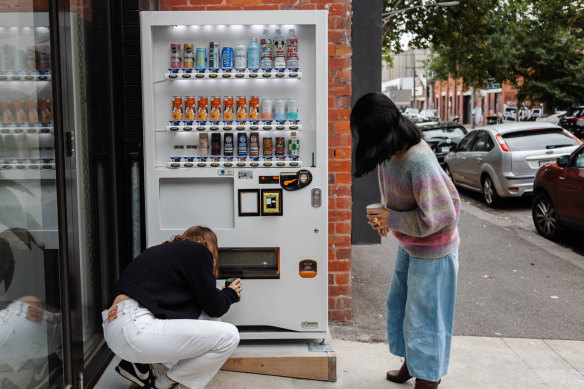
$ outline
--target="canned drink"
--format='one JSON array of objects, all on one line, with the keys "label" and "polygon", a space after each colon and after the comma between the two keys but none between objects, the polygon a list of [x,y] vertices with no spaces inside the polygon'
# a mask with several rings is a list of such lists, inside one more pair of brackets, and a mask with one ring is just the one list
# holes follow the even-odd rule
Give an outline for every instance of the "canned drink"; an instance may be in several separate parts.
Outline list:
[{"label": "canned drink", "polygon": [[297,100],[295,99],[288,99],[287,102],[287,107],[286,112],[287,110],[286,118],[289,120],[297,120],[298,118],[298,109]]},{"label": "canned drink", "polygon": [[199,139],[198,146],[199,156],[204,157],[204,156],[208,156],[208,134],[203,132],[199,134]]},{"label": "canned drink", "polygon": [[244,96],[239,96],[237,97],[237,101],[236,116],[237,120],[247,120],[247,98]]},{"label": "canned drink", "polygon": [[234,111],[233,110],[233,96],[226,96],[224,97],[223,106],[223,119],[226,120],[233,120]]},{"label": "canned drink", "polygon": [[14,104],[12,100],[8,99],[4,99],[3,101],[2,99],[2,121],[5,122],[14,122],[15,120]]},{"label": "canned drink", "polygon": [[247,57],[246,53],[247,49],[245,45],[241,44],[237,44],[235,48],[235,68],[238,69],[245,69],[247,66]]},{"label": "canned drink", "polygon": [[227,156],[233,156],[234,149],[233,138],[233,134],[229,133],[225,133],[227,134],[224,134],[224,155]]},{"label": "canned drink", "polygon": [[41,70],[50,70],[51,68],[50,46],[48,45],[40,45],[37,47],[38,59],[38,69]]},{"label": "canned drink", "polygon": [[232,69],[234,66],[234,49],[231,47],[224,47],[222,50],[222,54],[221,67],[228,70]]},{"label": "canned drink", "polygon": [[237,134],[238,150],[238,156],[241,156],[240,157],[244,156],[244,157],[248,155],[248,141],[247,134],[245,133],[239,133]]},{"label": "canned drink", "polygon": [[259,133],[255,132],[251,132],[250,134],[249,143],[249,155],[253,157],[255,156],[259,156]]},{"label": "canned drink", "polygon": [[28,121],[31,122],[37,122],[39,121],[38,108],[38,101],[35,99],[29,99],[28,102]]},{"label": "canned drink", "polygon": [[250,120],[259,120],[260,116],[259,108],[259,96],[251,96],[250,98],[248,115]]},{"label": "canned drink", "polygon": [[11,70],[13,67],[13,51],[10,45],[6,44],[0,44],[0,70]]},{"label": "canned drink", "polygon": [[263,140],[263,156],[273,156],[273,139],[270,137],[264,137]]},{"label": "canned drink", "polygon": [[207,67],[207,58],[206,49],[204,48],[197,48],[196,51],[195,61],[195,65],[196,69],[206,69]]},{"label": "canned drink", "polygon": [[221,134],[215,133],[214,132],[211,136],[211,155],[215,156],[220,155],[221,155]]},{"label": "canned drink", "polygon": [[207,120],[208,118],[208,98],[205,96],[200,96],[198,97],[197,110],[197,120]]},{"label": "canned drink", "polygon": [[277,156],[283,156],[285,153],[285,138],[283,137],[276,137],[275,154]]},{"label": "canned drink", "polygon": [[213,41],[209,43],[209,48],[208,67],[211,69],[218,69],[220,66],[220,43],[215,41]]},{"label": "canned drink", "polygon": [[170,49],[170,68],[175,69],[177,69],[181,67],[181,48],[180,44],[174,43],[172,43]]},{"label": "canned drink", "polygon": [[21,71],[26,70],[27,66],[27,55],[25,50],[15,50],[14,53],[14,70],[17,71]]},{"label": "canned drink", "polygon": [[286,101],[283,99],[276,99],[274,105],[274,116],[275,120],[282,121],[286,119],[285,115]]},{"label": "canned drink", "polygon": [[211,100],[210,119],[211,120],[217,121],[221,119],[221,97],[219,96],[212,96]]},{"label": "canned drink", "polygon": [[25,102],[21,99],[15,99],[14,102],[14,110],[16,114],[16,121],[19,122],[27,122],[28,120],[28,115],[26,111],[26,109]]},{"label": "canned drink", "polygon": [[182,120],[183,118],[183,100],[181,96],[173,96],[172,106],[172,110],[171,112],[172,116],[172,120]]},{"label": "canned drink", "polygon": [[273,108],[273,100],[271,99],[262,99],[261,110],[261,119],[264,120],[273,120],[273,112],[272,114]]},{"label": "canned drink", "polygon": [[27,70],[36,70],[36,57],[35,46],[27,46],[26,48],[27,66]]},{"label": "canned drink", "polygon": [[196,106],[195,97],[193,96],[185,96],[185,100],[184,119],[187,120],[195,120],[196,118]]},{"label": "canned drink", "polygon": [[183,68],[190,69],[194,68],[194,48],[193,44],[184,44],[183,47]]},{"label": "canned drink", "polygon": [[43,98],[41,101],[41,121],[47,122],[51,122],[53,120],[52,109],[52,102],[50,98]]}]

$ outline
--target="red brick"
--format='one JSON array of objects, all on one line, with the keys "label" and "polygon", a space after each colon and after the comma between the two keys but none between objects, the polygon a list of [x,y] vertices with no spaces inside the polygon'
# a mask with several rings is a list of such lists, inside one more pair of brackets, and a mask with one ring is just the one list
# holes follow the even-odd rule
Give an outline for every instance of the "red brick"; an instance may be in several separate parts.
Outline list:
[{"label": "red brick", "polygon": [[329,121],[346,121],[350,120],[350,109],[329,109],[328,113],[329,117],[328,116]]},{"label": "red brick", "polygon": [[351,309],[339,310],[334,309],[336,310],[330,310],[329,313],[329,322],[338,323],[344,323],[348,324],[352,322],[352,318]]},{"label": "red brick", "polygon": [[334,274],[330,274],[329,272],[328,277],[328,285],[334,285]]},{"label": "red brick", "polygon": [[332,4],[329,8],[329,13],[330,15],[334,15],[347,16],[347,12],[352,13],[352,8],[350,4]]},{"label": "red brick", "polygon": [[[333,29],[342,30],[348,30],[351,28],[352,22],[352,18],[349,16],[329,16],[329,28]],[[333,18],[333,23],[331,23],[331,18]]]},{"label": "red brick", "polygon": [[331,247],[329,247],[328,250],[328,257],[329,261],[332,260],[334,260],[336,258],[335,253],[335,249]]},{"label": "red brick", "polygon": [[329,272],[350,271],[351,269],[351,262],[348,260],[332,260],[328,262],[328,268]]},{"label": "red brick", "polygon": [[331,57],[335,56],[335,44],[328,43],[328,56]]},{"label": "red brick", "polygon": [[282,4],[281,9],[302,10],[313,10],[317,9],[317,5],[313,4],[300,4],[296,5],[292,4],[293,5],[283,5]]},{"label": "red brick", "polygon": [[329,161],[329,171],[334,172],[343,172],[350,171],[351,169],[351,161],[349,160],[331,160],[333,161]]},{"label": "red brick", "polygon": [[[345,246],[350,246],[351,243],[349,235],[333,235],[329,236],[329,243],[331,244]],[[351,220],[349,219],[344,219],[347,220]]]},{"label": "red brick", "polygon": [[341,172],[337,172],[336,174],[335,172],[335,182],[338,184],[349,184],[349,186],[352,182],[352,177],[350,172],[345,173]]},{"label": "red brick", "polygon": [[349,147],[338,147],[334,148],[330,147],[329,150],[329,159],[345,160],[351,158],[351,148]]},{"label": "red brick", "polygon": [[352,71],[350,70],[337,70],[335,76],[335,78],[336,82],[343,83],[350,83],[352,79]]},{"label": "red brick", "polygon": [[343,43],[347,44],[349,42],[347,36],[347,32],[343,31],[335,30],[329,30],[328,35],[328,36],[329,43]]},{"label": "red brick", "polygon": [[335,222],[338,221],[345,221],[350,220],[351,213],[350,211],[342,210],[330,210],[329,213],[329,221]]},{"label": "red brick", "polygon": [[329,134],[329,146],[333,147],[344,146],[351,146],[351,136],[348,134]]},{"label": "red brick", "polygon": [[243,7],[246,10],[278,10],[280,9],[279,5],[248,5]]},{"label": "red brick", "polygon": [[336,95],[338,96],[334,96],[335,102],[335,108],[348,109],[350,110],[352,106],[351,101],[351,95]]},{"label": "red brick", "polygon": [[349,286],[328,285],[329,295],[332,296],[350,296],[351,294],[351,287]]},{"label": "red brick", "polygon": [[[336,309],[339,310],[350,309],[352,300],[351,297],[338,297],[336,300]],[[335,280],[337,277],[337,275],[335,275]]]},{"label": "red brick", "polygon": [[[342,248],[336,248],[335,251],[335,256],[337,257],[337,261],[348,260],[350,261],[352,257],[352,252],[351,248],[346,248],[340,247]],[[329,272],[330,270],[330,265],[329,267]]]},{"label": "red brick", "polygon": [[341,70],[346,69],[351,67],[351,58],[347,57],[340,58],[336,57],[332,57],[334,58],[329,58],[328,63],[329,69],[339,69]]},{"label": "red brick", "polygon": [[263,0],[225,0],[226,2],[226,4],[238,4],[245,5],[258,4],[262,4],[263,2]]},{"label": "red brick", "polygon": [[[329,221],[328,226],[328,234],[330,235],[335,233],[335,223],[330,223]],[[330,200],[329,202],[329,210],[330,208]]]},{"label": "red brick", "polygon": [[[223,0],[190,0],[189,3],[191,5],[216,5],[223,4]],[[166,0],[163,1],[166,2]]]},{"label": "red brick", "polygon": [[207,10],[210,11],[224,11],[243,10],[244,8],[243,6],[231,5],[232,6],[226,5],[227,6],[220,5],[216,5],[218,6],[210,5],[212,6],[207,6]]},{"label": "red brick", "polygon": [[329,96],[328,99],[328,107],[330,108],[334,108],[335,106],[335,97],[331,96]]},{"label": "red brick", "polygon": [[[337,197],[335,200],[336,205],[336,209],[346,209],[350,210],[352,207],[352,198],[350,197]],[[342,231],[336,230],[336,232],[341,234],[350,232],[350,228],[349,227],[349,231]],[[342,173],[338,173],[336,174],[340,174]]]},{"label": "red brick", "polygon": [[330,187],[330,193],[331,195],[344,196],[351,196],[352,193],[350,185],[345,185],[337,184],[337,185]]},{"label": "red brick", "polygon": [[334,228],[336,233],[339,234],[350,234],[351,232],[351,223],[349,222],[345,222],[341,223],[335,223],[335,227]]},{"label": "red brick", "polygon": [[332,84],[330,78],[329,80],[329,84],[328,88],[329,92],[329,95],[350,95],[351,93],[351,85],[349,84]]},{"label": "red brick", "polygon": [[[166,6],[169,5],[182,5],[187,6],[191,5],[189,1],[187,0],[161,0],[160,2],[160,6],[161,8]],[[212,2],[212,4],[217,4],[213,2]]]},{"label": "red brick", "polygon": [[[336,307],[336,297],[329,297],[328,300],[328,306],[329,310],[331,309],[335,309]],[[332,275],[333,274],[329,274],[329,280]]]},{"label": "red brick", "polygon": [[342,121],[344,122],[335,122],[335,133],[338,134],[350,134],[351,132],[350,126],[350,122],[346,121]]}]

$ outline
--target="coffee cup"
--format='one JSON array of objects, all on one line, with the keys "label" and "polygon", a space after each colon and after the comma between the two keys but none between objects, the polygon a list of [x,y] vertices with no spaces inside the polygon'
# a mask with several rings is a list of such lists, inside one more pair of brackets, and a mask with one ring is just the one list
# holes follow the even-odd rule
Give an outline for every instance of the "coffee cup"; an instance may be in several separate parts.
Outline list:
[{"label": "coffee cup", "polygon": [[[370,212],[373,211],[381,209],[383,209],[386,207],[381,203],[374,203],[366,206],[368,217]],[[373,220],[378,218],[370,218],[372,217],[368,218],[373,222],[375,223],[374,227],[377,227],[378,223],[378,221],[375,221]]]}]

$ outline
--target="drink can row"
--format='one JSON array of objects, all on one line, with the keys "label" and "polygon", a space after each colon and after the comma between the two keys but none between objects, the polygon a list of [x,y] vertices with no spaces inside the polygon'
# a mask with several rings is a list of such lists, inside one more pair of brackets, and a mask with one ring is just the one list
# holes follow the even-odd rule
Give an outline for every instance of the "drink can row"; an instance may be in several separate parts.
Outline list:
[{"label": "drink can row", "polygon": [[183,48],[184,50],[183,64],[183,68],[191,69],[194,68],[194,61],[195,53],[193,44],[184,44]]},{"label": "drink can row", "polygon": [[171,44],[170,53],[170,68],[177,69],[181,67],[181,48],[180,44]]},{"label": "drink can row", "polygon": [[261,120],[272,120],[274,119],[279,121],[288,120],[298,120],[298,103],[296,99],[262,99],[261,114]]},{"label": "drink can row", "polygon": [[[219,96],[212,96],[210,99],[206,96],[184,96],[184,111],[183,108],[183,96],[172,96],[171,120],[175,121],[186,120],[210,120],[214,121],[225,120],[233,120],[233,108],[234,100],[233,96],[225,96],[223,99]],[[245,110],[245,114],[247,115],[246,97],[238,97],[238,100],[243,99],[242,105]]]},{"label": "drink can row", "polygon": [[35,122],[42,121],[49,122],[53,120],[52,107],[52,102],[50,98],[44,98],[40,100],[40,107],[39,105],[39,101],[35,99],[6,99],[0,100],[0,122]]},{"label": "drink can row", "polygon": [[[231,133],[222,134],[218,133],[209,134],[205,133],[198,134],[198,143],[197,141],[198,156],[205,157],[210,156],[219,156],[223,155],[229,157],[233,156],[244,157],[270,157],[274,156],[279,157],[286,155],[286,139],[283,137],[263,137],[260,148],[260,134],[257,132],[246,133],[240,132],[235,134]],[[183,145],[174,145],[175,153],[174,157],[185,157]],[[298,155],[290,148],[289,155]],[[291,139],[287,142],[298,142],[297,138]],[[194,148],[194,145],[188,145],[187,150]],[[235,147],[234,140],[237,142]]]},{"label": "drink can row", "polygon": [[209,50],[208,67],[211,69],[218,69],[220,66],[220,43],[215,41],[213,41],[209,43]]},{"label": "drink can row", "polygon": [[14,49],[10,44],[0,44],[0,70],[6,71],[11,70],[20,72],[26,70],[32,71],[37,69],[40,70],[51,70],[50,46],[48,45],[26,46],[25,49]]}]

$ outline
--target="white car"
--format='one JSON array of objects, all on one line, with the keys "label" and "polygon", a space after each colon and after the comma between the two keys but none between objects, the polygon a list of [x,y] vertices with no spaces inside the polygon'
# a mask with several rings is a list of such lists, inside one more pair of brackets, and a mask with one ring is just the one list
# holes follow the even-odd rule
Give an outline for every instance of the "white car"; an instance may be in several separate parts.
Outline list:
[{"label": "white car", "polygon": [[440,117],[437,110],[422,110],[420,114],[421,120],[423,122],[438,122],[440,121]]},{"label": "white car", "polygon": [[415,123],[422,121],[421,119],[420,112],[418,109],[414,108],[406,108],[406,109],[403,114],[404,116],[410,120]]}]

